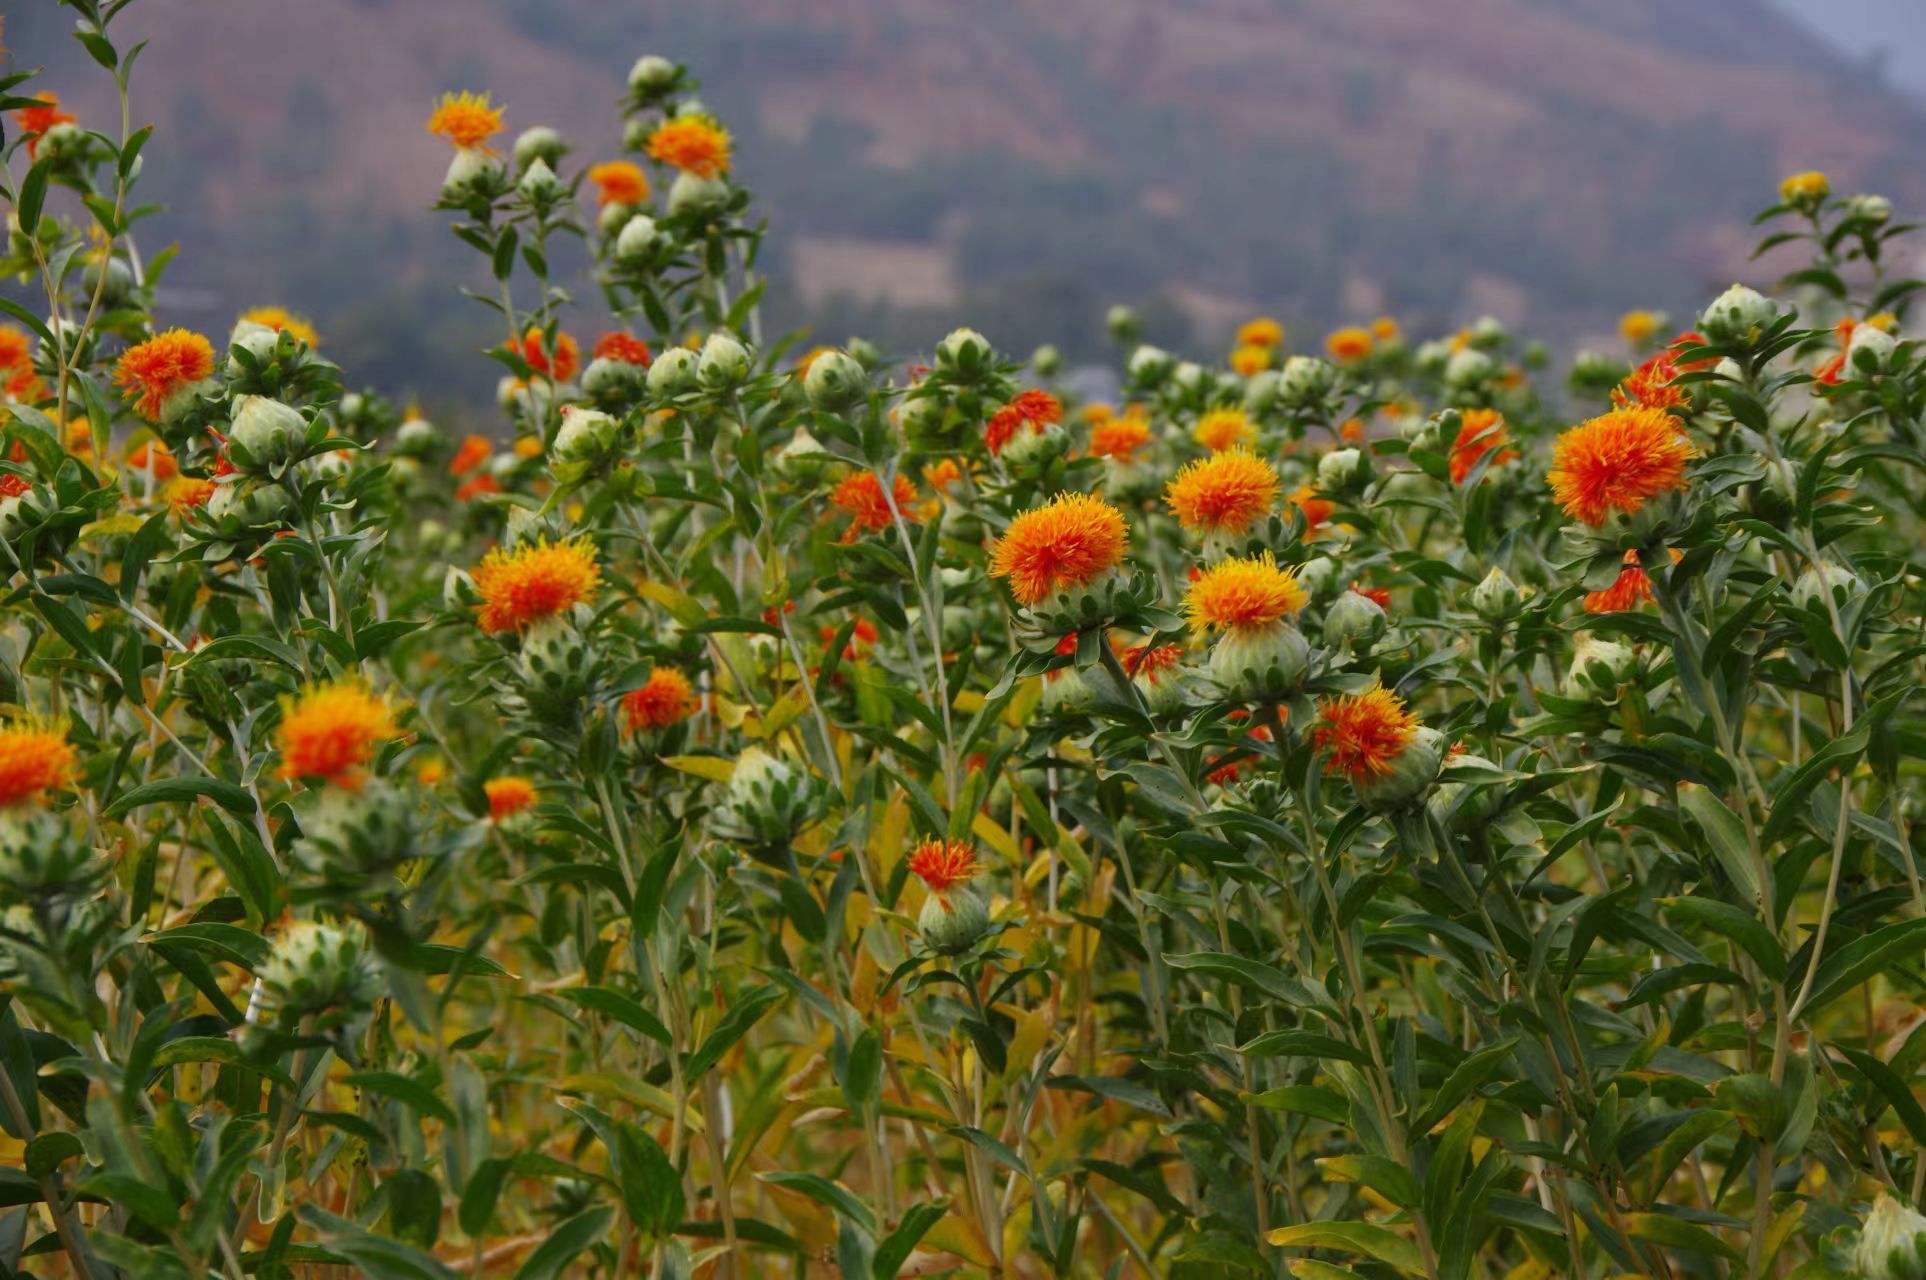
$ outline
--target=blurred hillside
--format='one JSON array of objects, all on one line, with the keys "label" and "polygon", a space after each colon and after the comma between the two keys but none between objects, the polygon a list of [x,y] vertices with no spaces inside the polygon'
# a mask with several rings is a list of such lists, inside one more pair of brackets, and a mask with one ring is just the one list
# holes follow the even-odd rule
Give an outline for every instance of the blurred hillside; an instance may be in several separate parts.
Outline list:
[{"label": "blurred hillside", "polygon": [[[1710,288],[1772,271],[1747,261],[1750,218],[1786,171],[1823,166],[1842,187],[1887,190],[1904,208],[1926,201],[1919,108],[1768,0],[1690,6],[1659,0],[1158,0],[703,0],[304,0],[298,5],[139,0],[122,25],[153,42],[137,72],[136,117],[161,126],[147,153],[148,195],[171,206],[145,236],[183,242],[168,308],[179,321],[219,331],[246,305],[280,302],[308,313],[356,377],[434,401],[485,397],[495,367],[473,353],[494,331],[456,286],[481,284],[484,268],[431,210],[447,151],[421,128],[433,95],[447,88],[491,89],[516,129],[543,122],[564,130],[585,163],[615,154],[621,77],[639,52],[669,53],[702,77],[704,99],[738,134],[738,171],[771,216],[772,319],[814,325],[826,341],[857,330],[925,342],[962,314],[1014,352],[1050,337],[1080,354],[1101,349],[1100,312],[1112,300],[1150,302],[1162,331],[1215,343],[1238,318],[1268,310],[1303,335],[1391,310],[1416,329],[1438,329],[1487,312],[1582,340],[1632,305],[1685,311]],[[91,123],[112,106],[51,2],[8,15],[8,44]]]}]

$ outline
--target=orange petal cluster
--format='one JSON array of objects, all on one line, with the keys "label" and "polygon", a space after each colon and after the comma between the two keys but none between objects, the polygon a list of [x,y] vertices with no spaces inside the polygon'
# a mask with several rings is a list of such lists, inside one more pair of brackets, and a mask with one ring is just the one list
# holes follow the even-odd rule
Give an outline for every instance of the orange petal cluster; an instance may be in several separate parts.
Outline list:
[{"label": "orange petal cluster", "polygon": [[680,670],[665,666],[656,666],[645,684],[623,695],[621,703],[625,726],[631,733],[666,728],[688,717],[697,708],[696,694],[690,681]]},{"label": "orange petal cluster", "polygon": [[1558,437],[1548,478],[1553,494],[1567,515],[1589,526],[1601,526],[1614,513],[1629,515],[1638,512],[1649,499],[1686,488],[1685,465],[1699,452],[1684,435],[1676,419],[1661,409],[1643,407],[1615,410],[1575,426]]},{"label": "orange petal cluster", "polygon": [[1247,630],[1265,627],[1303,608],[1309,597],[1291,569],[1279,567],[1269,551],[1257,557],[1228,559],[1202,572],[1191,582],[1185,598],[1185,609],[1193,626],[1229,630]]},{"label": "orange petal cluster", "polygon": [[282,699],[283,716],[275,738],[282,758],[281,775],[290,778],[318,778],[349,787],[358,785],[363,767],[371,762],[380,744],[396,736],[398,731],[391,706],[361,679],[348,679],[310,687],[299,695]]},{"label": "orange petal cluster", "polygon": [[0,806],[10,806],[37,799],[45,792],[69,785],[75,773],[76,755],[64,732],[51,723],[31,716],[9,720],[0,730]]},{"label": "orange petal cluster", "polygon": [[1241,534],[1274,509],[1281,483],[1270,465],[1245,449],[1231,448],[1194,462],[1182,469],[1166,488],[1166,501],[1187,530]]},{"label": "orange petal cluster", "polygon": [[203,335],[174,327],[126,350],[117,363],[114,379],[117,385],[136,395],[136,410],[149,421],[159,419],[165,401],[176,392],[209,377],[213,372],[214,354],[210,343]]},{"label": "orange petal cluster", "polygon": [[1012,596],[1022,605],[1034,605],[1058,589],[1082,587],[1121,562],[1129,539],[1123,512],[1093,495],[1064,493],[1017,516],[994,546],[991,575],[1009,579]]},{"label": "orange petal cluster", "polygon": [[701,178],[712,179],[727,173],[730,167],[732,142],[730,134],[714,119],[704,115],[689,115],[668,120],[651,133],[646,144],[646,151],[650,158]]},{"label": "orange petal cluster", "polygon": [[1314,742],[1329,753],[1324,770],[1329,775],[1343,774],[1355,780],[1385,775],[1410,744],[1420,723],[1417,716],[1407,710],[1401,698],[1379,685],[1359,694],[1339,696],[1320,704],[1320,720],[1314,734]]},{"label": "orange petal cluster", "polygon": [[525,630],[531,623],[560,614],[592,599],[601,582],[592,544],[585,538],[556,543],[545,540],[524,545],[511,553],[493,549],[473,573],[474,583],[482,599],[477,619],[485,634]]},{"label": "orange petal cluster", "polygon": [[970,881],[980,869],[972,847],[963,840],[925,838],[910,855],[909,869],[921,878],[932,893],[943,895]]}]

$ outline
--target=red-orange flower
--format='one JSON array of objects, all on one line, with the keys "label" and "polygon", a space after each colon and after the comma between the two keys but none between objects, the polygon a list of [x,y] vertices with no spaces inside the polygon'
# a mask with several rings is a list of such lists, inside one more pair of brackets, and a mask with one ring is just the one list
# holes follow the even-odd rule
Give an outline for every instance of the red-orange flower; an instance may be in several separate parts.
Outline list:
[{"label": "red-orange flower", "polygon": [[1357,582],[1352,582],[1350,592],[1370,600],[1384,610],[1389,611],[1391,604],[1391,594],[1388,588],[1365,586]]},{"label": "red-orange flower", "polygon": [[466,436],[448,465],[450,475],[461,476],[482,465],[492,453],[492,442],[486,437],[475,433]]},{"label": "red-orange flower", "polygon": [[529,327],[519,345],[509,344],[535,372],[549,377],[555,381],[569,381],[579,369],[579,348],[573,336],[558,331],[552,344],[547,342],[543,330],[538,327]]},{"label": "red-orange flower", "polygon": [[537,799],[537,790],[528,778],[516,775],[504,775],[484,781],[483,788],[489,803],[491,821],[499,823],[530,807]]},{"label": "red-orange flower", "polygon": [[1166,500],[1187,530],[1241,534],[1274,509],[1280,481],[1270,465],[1243,448],[1231,448],[1186,465],[1166,487]]},{"label": "red-orange flower", "polygon": [[0,371],[9,371],[30,365],[32,348],[30,338],[24,330],[12,325],[0,325]]},{"label": "red-orange flower", "polygon": [[1280,568],[1269,551],[1256,558],[1230,558],[1200,573],[1192,580],[1183,604],[1193,626],[1230,630],[1261,629],[1303,608],[1309,597],[1291,569]]},{"label": "red-orange flower", "polygon": [[307,688],[299,697],[283,697],[283,716],[275,738],[282,757],[281,775],[290,778],[321,778],[341,785],[358,786],[361,769],[371,761],[380,744],[398,735],[392,709],[385,699],[373,693],[365,681],[353,678]]},{"label": "red-orange flower", "polygon": [[602,334],[594,347],[593,354],[596,358],[613,360],[647,368],[652,362],[652,352],[647,343],[625,332],[613,331]]},{"label": "red-orange flower", "polygon": [[631,732],[666,728],[688,717],[696,709],[697,701],[692,684],[682,672],[672,667],[656,666],[645,684],[623,695],[621,703],[626,728]]},{"label": "red-orange flower", "polygon": [[76,117],[59,109],[59,102],[56,94],[44,93],[37,98],[35,105],[16,110],[14,116],[21,135],[27,142],[30,160],[37,158],[37,148],[40,138],[57,125],[76,122]]},{"label": "red-orange flower", "polygon": [[1024,427],[1038,432],[1062,419],[1062,407],[1055,397],[1039,389],[1025,391],[995,412],[985,426],[984,439],[991,455],[996,456]]},{"label": "red-orange flower", "polygon": [[615,203],[634,205],[642,203],[650,194],[649,183],[640,167],[628,161],[612,161],[592,166],[588,171],[587,177],[598,187],[598,205],[605,206]]},{"label": "red-orange flower", "polygon": [[162,441],[144,441],[127,454],[127,465],[132,470],[145,473],[151,468],[151,475],[158,480],[173,479],[179,472],[178,465],[172,453]]},{"label": "red-orange flower", "polygon": [[971,846],[966,841],[925,838],[910,856],[909,869],[922,879],[931,892],[941,895],[969,882],[980,869]]},{"label": "red-orange flower", "polygon": [[19,497],[31,491],[32,485],[26,478],[15,472],[0,473],[0,498]]},{"label": "red-orange flower", "polygon": [[592,544],[585,538],[556,543],[545,540],[523,546],[508,554],[498,548],[490,552],[473,573],[474,584],[482,599],[477,618],[485,634],[522,630],[539,620],[559,614],[592,599],[601,582]]},{"label": "red-orange flower", "polygon": [[1064,493],[1017,516],[994,546],[991,575],[1008,578],[1013,597],[1021,605],[1034,605],[1058,589],[1082,587],[1121,562],[1127,543],[1127,528],[1122,512],[1093,495]]},{"label": "red-orange flower", "polygon": [[1359,694],[1340,696],[1320,704],[1320,722],[1314,733],[1315,744],[1329,752],[1325,767],[1327,775],[1345,774],[1355,780],[1387,774],[1413,739],[1419,726],[1418,716],[1406,710],[1403,700],[1380,685]]},{"label": "red-orange flower", "polygon": [[217,486],[213,480],[195,477],[178,477],[168,486],[164,496],[171,510],[178,514],[188,509],[204,505],[213,495]]},{"label": "red-orange flower", "polygon": [[32,717],[10,719],[0,731],[0,806],[10,806],[41,797],[42,792],[69,786],[75,773],[76,756],[63,730],[51,722]]},{"label": "red-orange flower", "polygon": [[1149,426],[1140,418],[1125,416],[1107,418],[1092,427],[1089,442],[1089,452],[1094,456],[1104,457],[1120,463],[1130,462],[1141,448],[1148,444],[1150,437]]},{"label": "red-orange flower", "polygon": [[1317,491],[1308,485],[1298,486],[1286,499],[1301,511],[1306,521],[1306,538],[1314,536],[1329,520],[1336,510],[1335,502],[1317,496]]},{"label": "red-orange flower", "polygon": [[1687,487],[1685,465],[1698,451],[1683,434],[1676,420],[1661,409],[1643,407],[1612,411],[1574,427],[1559,436],[1548,478],[1555,498],[1568,515],[1590,526],[1602,525],[1613,513],[1634,514],[1651,498]]},{"label": "red-orange flower", "polygon": [[962,479],[964,474],[956,459],[944,458],[923,467],[922,474],[923,482],[933,490],[940,492]]},{"label": "red-orange flower", "polygon": [[1326,339],[1326,350],[1333,359],[1340,361],[1351,361],[1361,359],[1370,354],[1374,344],[1371,332],[1365,328],[1349,327],[1333,331]]},{"label": "red-orange flower", "polygon": [[841,541],[852,542],[862,533],[889,528],[893,522],[892,507],[907,522],[915,519],[912,507],[915,500],[914,486],[901,474],[894,478],[890,495],[886,497],[880,479],[873,471],[854,472],[840,482],[831,495],[831,504],[851,516],[852,521]]},{"label": "red-orange flower", "polygon": [[483,472],[474,476],[458,487],[454,495],[457,501],[465,503],[480,495],[499,493],[502,491],[500,483],[491,472]]},{"label": "red-orange flower", "polygon": [[1471,472],[1486,455],[1498,450],[1492,461],[1493,467],[1517,458],[1516,451],[1503,447],[1509,444],[1508,430],[1503,418],[1497,411],[1484,408],[1463,410],[1460,430],[1452,446],[1449,460],[1450,474],[1454,484],[1462,485]]},{"label": "red-orange flower", "polygon": [[462,149],[482,147],[503,128],[502,110],[493,106],[487,93],[460,92],[444,94],[437,102],[426,124],[427,131]]},{"label": "red-orange flower", "polygon": [[1126,673],[1134,677],[1142,677],[1146,683],[1153,686],[1157,684],[1161,673],[1180,663],[1184,653],[1180,645],[1171,644],[1162,646],[1135,645],[1127,647],[1124,651],[1121,664]]},{"label": "red-orange flower", "polygon": [[710,117],[702,115],[680,116],[664,122],[649,137],[646,144],[647,154],[653,159],[702,178],[716,178],[728,172],[731,159],[731,138],[729,133]]},{"label": "red-orange flower", "polygon": [[[1629,611],[1654,600],[1653,585],[1642,567],[1637,550],[1628,550],[1623,557],[1623,567],[1617,579],[1608,588],[1587,593],[1582,602],[1586,612],[1597,614]],[[1671,549],[1670,555],[1674,563],[1682,558],[1682,553]]]},{"label": "red-orange flower", "polygon": [[212,348],[206,337],[181,328],[174,328],[161,333],[125,351],[116,365],[115,382],[130,391],[138,390],[136,407],[140,415],[152,421],[161,417],[165,402],[177,393],[209,377],[213,373],[214,357]]}]

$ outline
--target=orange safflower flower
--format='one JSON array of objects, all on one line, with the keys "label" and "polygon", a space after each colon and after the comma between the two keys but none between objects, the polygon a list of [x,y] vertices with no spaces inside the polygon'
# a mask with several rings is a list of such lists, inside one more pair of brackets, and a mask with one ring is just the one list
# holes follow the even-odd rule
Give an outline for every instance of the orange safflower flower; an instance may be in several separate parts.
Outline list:
[{"label": "orange safflower flower", "polygon": [[157,440],[144,441],[128,453],[126,460],[129,469],[140,472],[146,472],[150,469],[155,480],[168,480],[178,475],[179,469],[174,456],[165,443]]},{"label": "orange safflower flower", "polygon": [[1371,353],[1374,344],[1371,331],[1357,327],[1346,327],[1334,331],[1327,336],[1325,344],[1327,352],[1333,359],[1342,362],[1363,359]]},{"label": "orange safflower flower", "polygon": [[1361,443],[1366,437],[1366,430],[1364,422],[1358,417],[1353,416],[1346,419],[1340,424],[1338,433],[1340,438],[1347,443]]},{"label": "orange safflower flower", "polygon": [[1185,528],[1194,532],[1221,532],[1240,535],[1274,508],[1281,482],[1270,465],[1243,448],[1232,448],[1186,465],[1166,487],[1166,500]]},{"label": "orange safflower flower", "polygon": [[1273,348],[1282,344],[1285,337],[1285,329],[1281,323],[1269,316],[1259,316],[1247,321],[1238,328],[1235,337],[1236,346],[1251,346],[1263,348]]},{"label": "orange safflower flower", "polygon": [[0,371],[8,371],[30,366],[32,347],[31,340],[25,331],[13,325],[0,325]]},{"label": "orange safflower flower", "polygon": [[478,496],[503,492],[500,483],[492,473],[482,472],[466,481],[456,489],[454,496],[457,501],[465,503]]},{"label": "orange safflower flower", "polygon": [[941,492],[962,479],[964,474],[958,462],[952,458],[944,458],[923,467],[921,475],[924,482],[930,489]]},{"label": "orange safflower flower", "polygon": [[29,716],[10,719],[0,731],[0,806],[11,806],[39,798],[44,792],[69,786],[75,773],[76,754],[67,740],[65,730],[47,720]]},{"label": "orange safflower flower", "polygon": [[1314,536],[1329,520],[1336,510],[1335,502],[1317,496],[1317,491],[1308,485],[1301,485],[1288,496],[1287,501],[1301,511],[1306,521],[1306,538]]},{"label": "orange safflower flower", "polygon": [[1492,462],[1493,467],[1517,458],[1517,452],[1505,447],[1510,441],[1507,426],[1501,414],[1488,408],[1475,408],[1462,411],[1460,430],[1451,448],[1449,460],[1450,475],[1454,484],[1462,485],[1471,472],[1486,455],[1498,450]]},{"label": "orange safflower flower", "polygon": [[1358,582],[1354,581],[1349,588],[1352,593],[1370,600],[1384,610],[1389,611],[1391,604],[1391,594],[1389,588],[1375,587],[1367,587]]},{"label": "orange safflower flower", "polygon": [[57,125],[76,122],[76,117],[59,109],[59,99],[53,92],[39,95],[34,105],[16,110],[14,116],[21,135],[27,141],[29,160],[37,159],[37,148],[40,138]]},{"label": "orange safflower flower", "polygon": [[971,846],[966,841],[924,838],[909,858],[909,869],[922,879],[931,892],[940,896],[970,881],[980,869]]},{"label": "orange safflower flower", "polygon": [[1394,318],[1387,316],[1381,316],[1374,320],[1370,328],[1371,335],[1376,342],[1387,343],[1398,340],[1401,336],[1400,326]]},{"label": "orange safflower flower", "polygon": [[482,465],[492,453],[492,443],[487,437],[476,434],[466,436],[449,464],[449,474],[457,476],[463,475]]},{"label": "orange safflower flower", "polygon": [[507,344],[511,350],[516,350],[533,371],[548,377],[553,381],[564,382],[573,378],[579,367],[579,348],[573,336],[557,331],[551,350],[540,327],[529,327],[520,344]]},{"label": "orange safflower flower", "polygon": [[1239,446],[1248,447],[1254,433],[1244,413],[1235,409],[1216,409],[1203,414],[1193,429],[1193,438],[1210,452],[1217,453]]},{"label": "orange safflower flower", "polygon": [[217,487],[214,480],[196,477],[178,477],[165,490],[165,499],[173,512],[179,514],[191,508],[203,506],[215,493]]},{"label": "orange safflower flower", "polygon": [[1106,457],[1120,463],[1131,462],[1140,448],[1148,444],[1151,438],[1148,424],[1138,417],[1126,416],[1108,418],[1094,425],[1090,433],[1089,452],[1094,456]]},{"label": "orange safflower flower", "polygon": [[392,709],[385,699],[373,693],[365,679],[351,678],[306,688],[298,697],[284,695],[282,719],[275,736],[282,759],[281,776],[288,778],[320,778],[339,785],[359,786],[361,768],[371,762],[380,744],[395,737],[398,732]]},{"label": "orange safflower flower", "polygon": [[1240,376],[1250,377],[1269,367],[1271,362],[1270,347],[1254,344],[1242,344],[1234,348],[1229,359],[1230,368]]},{"label": "orange safflower flower", "polygon": [[612,161],[592,166],[586,175],[598,187],[598,206],[605,206],[616,203],[636,205],[648,199],[650,192],[649,183],[640,167],[628,161]]},{"label": "orange safflower flower", "polygon": [[1320,722],[1314,733],[1315,744],[1330,751],[1324,767],[1327,775],[1345,774],[1355,781],[1386,774],[1415,737],[1420,719],[1406,709],[1402,699],[1379,685],[1362,693],[1331,698],[1320,705]]},{"label": "orange safflower flower", "polygon": [[652,362],[652,352],[647,343],[625,332],[611,331],[601,335],[592,351],[595,358],[608,359],[647,368]]},{"label": "orange safflower flower", "polygon": [[716,120],[705,115],[675,117],[658,126],[647,140],[646,151],[650,158],[701,178],[713,179],[727,173],[731,162],[731,136]]},{"label": "orange safflower flower", "polygon": [[309,322],[284,308],[276,306],[266,306],[251,309],[241,315],[240,320],[291,334],[295,338],[311,347],[318,346],[318,334]]},{"label": "orange safflower flower", "polygon": [[666,728],[686,718],[696,710],[697,701],[693,685],[682,672],[672,667],[656,666],[645,684],[623,695],[621,703],[625,726],[631,732]]},{"label": "orange safflower flower", "polygon": [[1200,573],[1190,584],[1183,604],[1193,627],[1222,630],[1252,630],[1266,627],[1303,608],[1309,597],[1291,569],[1279,567],[1269,551],[1257,557],[1228,559]]},{"label": "orange safflower flower", "polygon": [[557,543],[545,540],[523,545],[511,553],[493,549],[475,570],[472,579],[483,601],[478,610],[478,622],[486,634],[523,630],[533,623],[565,612],[592,599],[599,586],[600,576],[592,544],[586,537]]},{"label": "orange safflower flower", "polygon": [[1155,686],[1159,681],[1160,675],[1181,662],[1183,651],[1181,646],[1174,644],[1153,647],[1142,644],[1125,648],[1120,662],[1126,673],[1133,677],[1142,677],[1148,685]]},{"label": "orange safflower flower", "polygon": [[1012,595],[1020,605],[1035,605],[1059,588],[1080,588],[1121,563],[1129,537],[1123,513],[1094,495],[1064,493],[1015,517],[994,547],[990,574],[1009,579]]},{"label": "orange safflower flower", "polygon": [[890,495],[885,495],[880,478],[873,471],[854,472],[841,481],[831,495],[831,504],[851,516],[852,521],[841,540],[846,543],[853,542],[860,534],[889,528],[893,522],[892,501],[895,511],[906,521],[915,520],[913,506],[915,499],[914,486],[901,474],[894,478]]},{"label": "orange safflower flower", "polygon": [[177,393],[211,376],[214,365],[214,353],[208,340],[201,335],[181,328],[172,328],[126,350],[117,362],[114,381],[131,392],[138,388],[136,409],[147,420],[157,420],[161,415],[166,401]]},{"label": "orange safflower flower", "polygon": [[[1641,566],[1639,552],[1635,549],[1626,552],[1623,558],[1623,567],[1617,579],[1608,588],[1587,593],[1582,601],[1585,612],[1597,614],[1629,611],[1655,599],[1652,582]],[[1674,549],[1669,551],[1673,564],[1682,559],[1682,553]]]},{"label": "orange safflower flower", "polygon": [[485,144],[503,128],[502,110],[492,105],[489,94],[465,92],[444,94],[437,102],[426,124],[427,131],[462,149],[480,147],[492,151]]},{"label": "orange safflower flower", "polygon": [[1558,438],[1548,479],[1555,497],[1568,515],[1590,526],[1600,526],[1615,512],[1629,515],[1638,512],[1650,498],[1686,488],[1685,464],[1699,452],[1683,434],[1676,420],[1662,410],[1644,407],[1611,411],[1569,429]]},{"label": "orange safflower flower", "polygon": [[0,473],[0,498],[19,497],[31,491],[32,485],[26,478],[15,472]]},{"label": "orange safflower flower", "polygon": [[1062,404],[1052,395],[1039,389],[1031,389],[1023,392],[996,411],[985,425],[984,439],[991,456],[998,456],[1019,431],[1025,428],[1040,432],[1045,428],[1060,421],[1062,417]]},{"label": "orange safflower flower", "polygon": [[530,807],[537,799],[537,790],[528,778],[516,775],[504,775],[484,781],[483,788],[489,803],[491,822],[499,823]]}]

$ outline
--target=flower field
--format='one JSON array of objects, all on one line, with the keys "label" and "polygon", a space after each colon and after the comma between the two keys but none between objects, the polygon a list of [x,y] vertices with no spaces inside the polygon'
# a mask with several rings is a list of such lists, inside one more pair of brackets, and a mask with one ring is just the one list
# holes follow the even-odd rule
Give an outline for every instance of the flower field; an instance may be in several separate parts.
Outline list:
[{"label": "flower field", "polygon": [[0,1277],[513,1277],[1299,1277],[1311,1280],[1926,1276],[1926,893],[1913,826],[1922,803],[1926,361],[1908,334],[1918,245],[1889,203],[1803,172],[1761,196],[1760,249],[1794,270],[1769,291],[1734,285],[1692,317],[1624,316],[1619,350],[1558,357],[1494,321],[1418,336],[1387,316],[1310,339],[1257,316],[1219,353],[1164,353],[1116,307],[1117,403],[1078,400],[1055,352],[1011,353],[969,328],[922,352],[762,329],[764,214],[688,68],[645,56],[605,140],[569,139],[472,91],[421,104],[451,158],[434,211],[475,253],[461,288],[500,330],[472,372],[500,384],[496,417],[439,425],[357,381],[284,298],[203,334],[167,315],[168,249],[144,239],[137,46],[113,24],[130,0],[63,0],[121,116],[77,120],[15,54],[0,66],[9,289],[0,306]]}]

